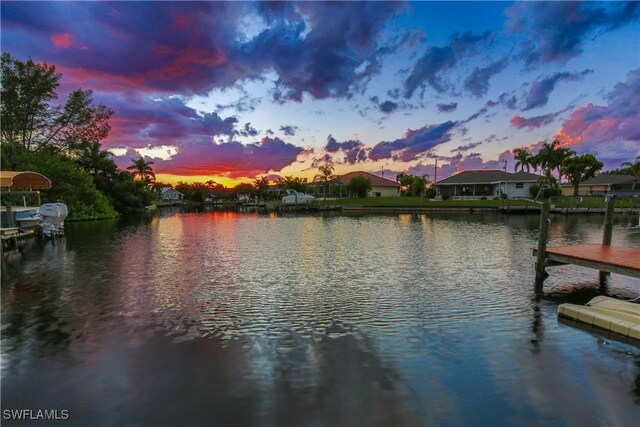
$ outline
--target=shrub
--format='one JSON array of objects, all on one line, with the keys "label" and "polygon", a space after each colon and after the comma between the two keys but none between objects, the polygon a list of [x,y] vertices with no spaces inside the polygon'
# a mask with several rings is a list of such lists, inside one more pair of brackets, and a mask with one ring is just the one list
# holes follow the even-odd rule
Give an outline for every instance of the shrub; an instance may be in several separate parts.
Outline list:
[{"label": "shrub", "polygon": [[446,194],[442,194],[442,200],[446,200],[445,201],[450,199],[451,196],[450,195],[445,193]]},{"label": "shrub", "polygon": [[538,184],[532,184],[529,189],[529,194],[530,192],[531,197],[535,198],[537,195],[540,189],[540,185]]},{"label": "shrub", "polygon": [[434,188],[430,188],[426,190],[425,195],[427,198],[432,199],[435,197],[436,197],[436,191]]},{"label": "shrub", "polygon": [[501,193],[500,196],[500,198],[504,200],[508,198],[508,194],[505,193]]}]

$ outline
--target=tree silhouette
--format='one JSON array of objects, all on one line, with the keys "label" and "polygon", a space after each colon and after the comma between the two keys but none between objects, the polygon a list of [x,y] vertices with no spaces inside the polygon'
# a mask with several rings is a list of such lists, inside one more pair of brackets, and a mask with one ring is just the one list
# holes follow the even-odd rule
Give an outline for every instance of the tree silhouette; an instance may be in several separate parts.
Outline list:
[{"label": "tree silhouette", "polygon": [[324,193],[324,199],[326,200],[329,182],[337,178],[337,177],[334,173],[334,167],[329,165],[319,166],[319,174],[316,174],[314,178],[314,182],[323,183]]},{"label": "tree silhouette", "polygon": [[149,183],[155,180],[155,175],[151,166],[155,162],[151,161],[147,162],[141,155],[139,159],[130,159],[134,163],[130,166],[126,168],[131,171],[132,176],[139,178],[142,181]]}]

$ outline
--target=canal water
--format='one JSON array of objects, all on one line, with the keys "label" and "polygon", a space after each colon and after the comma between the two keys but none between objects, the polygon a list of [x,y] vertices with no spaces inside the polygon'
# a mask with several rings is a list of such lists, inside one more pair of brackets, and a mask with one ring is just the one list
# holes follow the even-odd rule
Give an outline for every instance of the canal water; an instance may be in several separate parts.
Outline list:
[{"label": "canal water", "polygon": [[[557,320],[557,305],[568,301],[582,303],[601,293],[629,300],[640,295],[640,281],[615,275],[602,287],[596,271],[569,266],[551,268],[541,296],[534,291],[534,261],[531,250],[537,239],[538,216],[486,214],[307,215],[243,214],[232,212],[165,212],[147,219],[68,223],[66,237],[54,242],[29,242],[21,255],[6,256],[2,263],[1,314],[2,425],[127,426],[411,426],[634,425],[640,414],[640,348],[605,334]],[[599,243],[602,235],[602,216],[552,217],[550,244]],[[624,227],[638,218],[617,217],[613,243],[640,248],[640,234]],[[11,421],[7,410],[25,410],[32,419],[43,409],[63,420]]]}]

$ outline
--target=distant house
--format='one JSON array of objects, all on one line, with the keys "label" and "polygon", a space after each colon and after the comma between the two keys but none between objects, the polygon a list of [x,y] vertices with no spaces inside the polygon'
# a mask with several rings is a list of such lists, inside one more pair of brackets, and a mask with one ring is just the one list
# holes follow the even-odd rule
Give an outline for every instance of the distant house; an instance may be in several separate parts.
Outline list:
[{"label": "distant house", "polygon": [[525,172],[511,173],[500,170],[472,170],[468,171],[464,171],[435,183],[436,194],[442,196],[467,198],[494,197],[499,196],[504,193],[509,197],[530,197],[529,188],[539,180],[540,176],[530,173]]},{"label": "distant house", "polygon": [[[633,175],[618,175],[602,174],[579,183],[578,192],[579,196],[592,195],[597,195],[614,194],[624,196],[640,196],[640,183]],[[572,184],[568,183],[562,185],[562,196],[572,196],[574,190]]]},{"label": "distant house", "polygon": [[391,197],[400,196],[400,189],[401,187],[399,183],[362,171],[357,171],[346,174],[339,177],[339,181],[345,185],[348,185],[353,178],[357,176],[362,176],[370,180],[372,188],[369,192],[368,197]]},{"label": "distant house", "polygon": [[184,194],[170,187],[164,187],[161,191],[161,199],[164,201],[174,202],[177,201],[182,201],[184,197]]}]

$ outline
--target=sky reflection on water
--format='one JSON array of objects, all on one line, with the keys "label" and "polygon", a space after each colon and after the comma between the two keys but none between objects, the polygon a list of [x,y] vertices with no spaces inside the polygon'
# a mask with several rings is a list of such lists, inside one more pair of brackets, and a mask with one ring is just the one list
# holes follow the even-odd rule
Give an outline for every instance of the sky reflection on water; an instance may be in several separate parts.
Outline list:
[{"label": "sky reflection on water", "polygon": [[[145,220],[69,224],[67,237],[55,243],[32,242],[23,255],[7,258],[2,266],[2,408],[68,409],[72,417],[64,425],[489,425],[628,425],[638,416],[640,349],[557,321],[557,303],[588,298],[599,292],[631,299],[640,293],[639,281],[614,275],[605,288],[599,288],[597,272],[568,266],[551,269],[543,297],[534,295],[532,246],[536,245],[537,216],[463,215],[376,215],[286,216],[211,212],[158,216]],[[585,217],[553,217],[551,244],[597,242],[601,239],[601,216]],[[613,243],[640,247],[640,236],[622,228],[625,218],[619,217]]]}]

